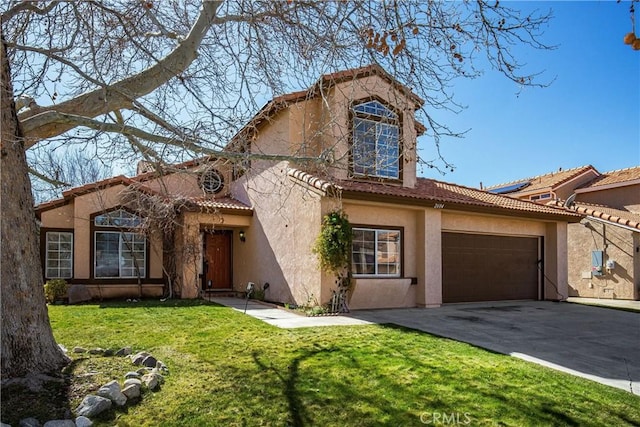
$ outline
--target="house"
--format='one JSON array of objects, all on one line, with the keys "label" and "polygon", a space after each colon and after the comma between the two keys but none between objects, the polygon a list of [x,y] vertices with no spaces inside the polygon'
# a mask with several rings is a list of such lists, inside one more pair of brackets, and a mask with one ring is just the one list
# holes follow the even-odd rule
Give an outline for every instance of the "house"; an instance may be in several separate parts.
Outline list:
[{"label": "house", "polygon": [[598,172],[592,165],[578,168],[555,172],[532,178],[525,179],[487,188],[489,192],[560,206],[569,206],[572,210],[586,216],[580,223],[570,224],[568,228],[568,264],[569,296],[640,300],[640,166],[603,173]]},{"label": "house", "polygon": [[355,230],[352,251],[353,285],[348,305],[355,309],[391,307],[436,307],[444,303],[520,299],[564,299],[567,295],[567,228],[583,216],[562,207],[549,206],[417,176],[417,137],[426,130],[414,117],[424,101],[376,65],[324,75],[310,89],[273,98],[228,144],[224,152],[214,158],[204,158],[128,178],[122,176],[66,191],[62,198],[36,207],[41,227],[45,278],[61,277],[88,287],[95,297],[160,296],[169,287],[182,298],[196,298],[207,292],[244,291],[250,281],[265,291],[265,300],[300,304],[326,303],[335,288],[335,277],[320,270],[318,261],[311,249],[321,229],[323,215],[342,208]]}]

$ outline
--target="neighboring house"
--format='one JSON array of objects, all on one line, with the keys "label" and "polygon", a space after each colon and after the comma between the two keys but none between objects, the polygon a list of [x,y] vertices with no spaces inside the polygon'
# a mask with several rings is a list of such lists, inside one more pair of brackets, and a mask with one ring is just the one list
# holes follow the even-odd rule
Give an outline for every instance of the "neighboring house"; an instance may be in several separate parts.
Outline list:
[{"label": "neighboring house", "polygon": [[579,168],[557,172],[487,188],[488,191],[528,200],[533,200],[557,206],[568,206],[576,212],[586,216],[580,224],[570,224],[568,234],[569,296],[640,300],[640,166],[600,174],[592,165]]},{"label": "neighboring house", "polygon": [[[182,298],[195,298],[207,292],[244,291],[249,281],[264,287],[266,300],[301,304],[328,302],[335,287],[335,277],[320,271],[312,246],[320,230],[323,215],[337,208],[345,210],[355,230],[352,251],[354,286],[349,299],[350,308],[433,307],[452,302],[522,299],[564,299],[567,294],[567,225],[580,221],[583,216],[560,207],[551,207],[416,176],[416,138],[425,130],[413,114],[424,102],[379,67],[371,66],[323,76],[311,89],[272,99],[229,143],[224,154],[215,159],[203,159],[175,166],[162,176],[152,171],[132,178],[119,177],[67,191],[63,198],[36,207],[42,226],[44,271],[47,278],[60,277],[88,286],[95,297],[160,296],[168,278],[173,276],[173,287]],[[167,233],[162,211],[178,226]],[[145,224],[151,224],[146,239],[136,230]],[[144,210],[155,201],[164,208]]]}]

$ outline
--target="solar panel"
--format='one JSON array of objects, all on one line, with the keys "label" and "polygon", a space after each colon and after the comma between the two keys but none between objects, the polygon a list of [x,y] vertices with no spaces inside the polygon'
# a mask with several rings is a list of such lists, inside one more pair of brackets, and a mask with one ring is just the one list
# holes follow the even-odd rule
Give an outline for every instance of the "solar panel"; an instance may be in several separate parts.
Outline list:
[{"label": "solar panel", "polygon": [[530,181],[523,181],[525,182],[520,182],[518,183],[505,185],[503,186],[488,190],[487,191],[494,194],[505,194],[514,192],[522,189],[530,185]]}]

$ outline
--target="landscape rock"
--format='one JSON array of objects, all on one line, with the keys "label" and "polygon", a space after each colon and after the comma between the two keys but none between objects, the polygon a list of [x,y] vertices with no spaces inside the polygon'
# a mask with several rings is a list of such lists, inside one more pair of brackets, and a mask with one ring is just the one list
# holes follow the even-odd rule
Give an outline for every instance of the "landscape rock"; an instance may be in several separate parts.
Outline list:
[{"label": "landscape rock", "polygon": [[26,418],[19,421],[19,426],[22,427],[41,427],[41,424],[38,419],[31,417],[27,418]]},{"label": "landscape rock", "polygon": [[117,356],[126,356],[131,354],[132,352],[132,348],[130,347],[124,347],[120,349],[114,354]]},{"label": "landscape rock", "polygon": [[90,301],[92,298],[91,294],[88,288],[84,285],[72,285],[68,287],[67,292],[69,304],[75,304]]},{"label": "landscape rock", "polygon": [[68,353],[68,349],[63,345],[62,344],[58,344],[59,348],[63,351],[63,353],[67,354]]},{"label": "landscape rock", "polygon": [[140,386],[142,385],[142,381],[140,379],[134,378],[130,378],[126,380],[125,379],[124,386],[125,388],[131,385],[135,385]]},{"label": "landscape rock", "polygon": [[89,427],[93,425],[93,422],[88,418],[84,416],[80,416],[75,419],[75,426],[78,427]]},{"label": "landscape rock", "polygon": [[140,378],[141,376],[138,372],[130,371],[131,372],[127,372],[124,377],[126,378],[124,379],[135,378]]},{"label": "landscape rock", "polygon": [[149,368],[141,368],[137,370],[137,373],[141,375],[141,376],[146,374],[150,372],[151,369]]},{"label": "landscape rock", "polygon": [[137,366],[142,364],[143,360],[148,356],[151,355],[147,352],[143,352],[140,352],[133,356],[132,357],[132,363]]},{"label": "landscape rock", "polygon": [[4,423],[0,422],[0,427],[11,427],[11,425]]},{"label": "landscape rock", "polygon": [[69,419],[65,420],[51,420],[46,422],[43,427],[76,427],[76,423],[72,420],[67,420]]},{"label": "landscape rock", "polygon": [[77,346],[72,349],[73,353],[86,353],[87,351],[86,349],[82,347]]},{"label": "landscape rock", "polygon": [[122,392],[127,398],[127,399],[131,400],[139,398],[141,394],[141,386],[137,384],[128,384],[122,391]]},{"label": "landscape rock", "polygon": [[118,381],[114,380],[104,385],[98,390],[97,395],[101,397],[107,398],[117,405],[122,406],[126,404],[127,398],[121,391]]},{"label": "landscape rock", "polygon": [[160,383],[159,376],[160,375],[151,373],[152,374],[143,375],[142,380],[146,386],[149,390],[155,390],[159,387]]},{"label": "landscape rock", "polygon": [[102,354],[104,353],[104,349],[100,348],[96,348],[92,349],[89,349],[88,352],[90,354],[96,355],[98,354]]},{"label": "landscape rock", "polygon": [[156,358],[150,355],[146,357],[145,357],[142,362],[142,365],[146,367],[154,368],[158,362]]},{"label": "landscape rock", "polygon": [[113,356],[115,353],[115,351],[111,349],[107,349],[103,352],[103,356],[108,357]]},{"label": "landscape rock", "polygon": [[87,395],[83,400],[76,410],[77,416],[93,417],[111,408],[112,404],[111,400],[107,398],[102,397],[93,395]]}]

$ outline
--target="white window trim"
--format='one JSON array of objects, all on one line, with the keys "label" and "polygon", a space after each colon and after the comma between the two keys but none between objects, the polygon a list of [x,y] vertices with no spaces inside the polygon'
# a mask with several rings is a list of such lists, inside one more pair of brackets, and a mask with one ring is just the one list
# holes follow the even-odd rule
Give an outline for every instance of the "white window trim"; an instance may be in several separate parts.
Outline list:
[{"label": "white window trim", "polygon": [[[74,235],[72,231],[47,231],[45,234],[45,263],[44,268],[45,278],[50,279],[68,279],[73,278],[74,254]],[[71,237],[70,241],[71,245],[70,270],[70,276],[55,276],[49,275],[49,234],[67,234]],[[60,271],[59,264],[57,270]]]},{"label": "white window trim", "polygon": [[[353,227],[353,230],[369,231],[374,232],[375,239],[374,244],[374,264],[376,272],[373,274],[353,273],[353,278],[398,278],[402,277],[402,263],[403,261],[402,256],[403,234],[401,229],[393,228],[388,229],[378,228],[357,227]],[[399,260],[398,265],[398,273],[392,274],[382,274],[378,272],[378,234],[386,232],[399,232],[398,251]],[[353,255],[353,246],[352,248],[352,257]]]},{"label": "white window trim", "polygon": [[[138,279],[138,278],[143,279],[147,277],[147,241],[143,234],[127,231],[95,230],[94,233],[94,242],[93,246],[94,254],[94,264],[93,268],[94,278],[99,279],[129,279],[133,278]],[[119,276],[98,276],[97,271],[97,237],[97,233],[114,234],[119,235],[118,250],[118,264]],[[121,252],[122,240],[122,234],[125,233],[135,234],[143,237],[145,247],[144,248],[142,263],[142,275],[124,276],[122,275],[120,262],[122,254]]]}]

